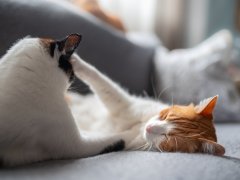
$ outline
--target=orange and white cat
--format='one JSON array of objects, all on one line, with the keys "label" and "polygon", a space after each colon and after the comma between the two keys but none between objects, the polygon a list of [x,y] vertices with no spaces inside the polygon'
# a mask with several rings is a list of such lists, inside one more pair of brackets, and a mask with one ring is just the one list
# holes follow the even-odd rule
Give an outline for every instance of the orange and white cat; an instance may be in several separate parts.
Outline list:
[{"label": "orange and white cat", "polygon": [[145,97],[139,97],[131,95],[124,90],[118,85],[91,65],[84,61],[75,54],[70,61],[72,64],[75,75],[89,85],[95,95],[83,96],[72,94],[72,103],[70,100],[70,106],[74,117],[81,129],[92,132],[101,132],[100,135],[105,134],[106,135],[122,133],[128,133],[127,139],[123,139],[125,143],[125,150],[155,150],[171,152],[187,152],[191,153],[198,152],[219,155],[223,155],[225,151],[223,147],[216,143],[217,139],[213,122],[213,111],[217,101],[218,95],[204,100],[195,106],[191,104],[187,106],[182,106],[176,105],[170,106],[161,102]]},{"label": "orange and white cat", "polygon": [[[106,76],[76,55],[72,55],[81,40],[81,35],[73,34],[60,41],[50,39],[30,38],[25,38],[16,43],[1,59],[0,64],[1,75],[0,80],[0,158],[3,165],[12,166],[52,159],[81,158],[112,151],[123,150],[150,149],[164,151],[195,152],[200,152],[220,155],[224,155],[224,148],[217,143],[214,126],[212,120],[212,112],[217,100],[217,96],[206,100],[196,106],[171,106],[147,98],[137,97],[129,94]],[[64,97],[73,73],[79,78],[89,85],[96,94],[84,97],[74,94],[70,95],[71,102],[69,107]]]}]

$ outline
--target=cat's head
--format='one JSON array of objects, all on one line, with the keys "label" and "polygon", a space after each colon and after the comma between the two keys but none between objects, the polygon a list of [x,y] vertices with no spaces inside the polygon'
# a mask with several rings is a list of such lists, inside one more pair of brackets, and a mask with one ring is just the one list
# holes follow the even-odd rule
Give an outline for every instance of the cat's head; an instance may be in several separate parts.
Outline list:
[{"label": "cat's head", "polygon": [[71,34],[65,38],[58,40],[51,39],[47,38],[33,38],[28,36],[20,40],[11,47],[2,59],[2,62],[12,63],[14,59],[14,63],[13,65],[17,67],[28,67],[24,70],[28,70],[34,72],[38,74],[37,71],[48,76],[54,80],[58,82],[62,79],[66,82],[73,77],[73,73],[72,66],[69,61],[70,58],[74,51],[78,46],[81,40],[81,35],[75,34]]},{"label": "cat's head", "polygon": [[57,61],[58,67],[63,70],[66,74],[67,75],[72,79],[73,75],[73,71],[71,63],[69,61],[71,56],[74,52],[75,50],[78,46],[82,38],[82,36],[78,34],[72,34],[61,40],[45,39],[40,39],[40,41],[44,47],[50,57],[56,59]]},{"label": "cat's head", "polygon": [[163,110],[155,117],[149,120],[144,129],[145,137],[149,144],[154,145],[152,146],[161,151],[167,152],[171,152],[206,153],[217,155],[223,155],[225,151],[224,147],[217,143],[217,139],[213,122],[213,116],[212,114],[218,98],[218,96],[215,96],[204,100],[195,106],[192,104],[185,106],[174,105]]}]

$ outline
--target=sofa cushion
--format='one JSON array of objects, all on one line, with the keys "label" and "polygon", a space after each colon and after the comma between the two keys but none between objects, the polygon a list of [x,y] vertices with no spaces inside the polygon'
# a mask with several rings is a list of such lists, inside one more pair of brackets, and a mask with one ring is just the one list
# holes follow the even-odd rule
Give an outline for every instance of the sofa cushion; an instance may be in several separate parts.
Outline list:
[{"label": "sofa cushion", "polygon": [[56,180],[66,179],[77,180],[79,179],[84,180],[119,180],[117,179],[131,180],[135,179],[142,180],[148,179],[155,180],[163,179],[174,180],[203,180],[240,180],[240,132],[239,134],[240,124],[221,124],[217,126],[217,131],[220,143],[226,147],[226,157],[221,157],[203,154],[168,153],[150,152],[120,152],[107,154],[83,159],[46,162],[13,169],[1,169],[0,174],[1,180],[9,179],[24,180],[28,179],[35,180],[43,180],[41,179]]}]

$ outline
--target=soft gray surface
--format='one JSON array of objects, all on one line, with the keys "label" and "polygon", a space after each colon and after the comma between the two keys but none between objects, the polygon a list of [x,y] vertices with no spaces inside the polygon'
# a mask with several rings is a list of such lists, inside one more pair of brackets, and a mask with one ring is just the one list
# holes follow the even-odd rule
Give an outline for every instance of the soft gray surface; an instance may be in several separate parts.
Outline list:
[{"label": "soft gray surface", "polygon": [[25,180],[29,179],[34,180],[51,179],[58,180],[64,179],[71,180],[106,180],[110,179],[119,180],[117,179],[132,180],[134,179],[141,180],[147,179],[156,180],[162,179],[177,180],[240,180],[240,124],[223,124],[217,126],[217,129],[219,137],[219,142],[225,146],[227,151],[226,157],[220,157],[207,155],[197,154],[168,153],[148,152],[124,152],[112,153],[85,159],[76,160],[58,161],[36,164],[31,166],[13,169],[8,169],[0,170],[0,179],[3,180],[7,179],[12,180],[16,179],[21,180]]},{"label": "soft gray surface", "polygon": [[[217,134],[219,143],[223,145],[226,149],[225,148],[226,152],[225,155],[228,156],[238,158],[240,161],[240,123],[237,123],[233,124],[218,124],[217,127]],[[240,168],[239,171],[240,173]]]}]

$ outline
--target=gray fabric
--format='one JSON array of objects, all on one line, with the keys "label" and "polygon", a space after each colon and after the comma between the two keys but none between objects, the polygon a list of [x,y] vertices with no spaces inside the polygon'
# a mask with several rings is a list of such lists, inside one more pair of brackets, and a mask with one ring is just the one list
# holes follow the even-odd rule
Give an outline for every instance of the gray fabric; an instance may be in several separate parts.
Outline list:
[{"label": "gray fabric", "polygon": [[4,169],[0,170],[0,180],[12,179],[25,180],[29,179],[34,180],[40,180],[44,179],[53,180],[79,180],[77,179],[86,180],[135,180],[133,179],[142,180],[148,179],[155,180],[163,179],[176,180],[240,180],[240,124],[222,124],[217,125],[217,129],[219,140],[226,148],[226,157],[220,157],[208,155],[198,154],[169,153],[149,152],[124,152],[112,153],[94,157],[76,160],[56,161],[41,163],[25,167],[10,169]]},{"label": "gray fabric", "polygon": [[219,143],[226,147],[226,155],[232,157],[238,158],[240,161],[240,123],[236,123],[234,124],[218,124],[217,127],[217,135]]},{"label": "gray fabric", "polygon": [[83,12],[66,2],[58,1],[36,0],[0,0],[0,15],[1,19],[0,38],[0,56],[4,54],[9,47],[18,39],[28,35],[40,37],[48,37],[59,38],[64,37],[68,34],[73,33],[79,33],[83,35],[83,40],[80,45],[78,53],[86,60],[95,65],[99,69],[104,72],[127,88],[134,92],[140,93],[149,90],[150,75],[152,58],[154,53],[154,48],[142,47],[132,43],[126,39],[125,35],[115,30],[88,14]]}]

